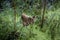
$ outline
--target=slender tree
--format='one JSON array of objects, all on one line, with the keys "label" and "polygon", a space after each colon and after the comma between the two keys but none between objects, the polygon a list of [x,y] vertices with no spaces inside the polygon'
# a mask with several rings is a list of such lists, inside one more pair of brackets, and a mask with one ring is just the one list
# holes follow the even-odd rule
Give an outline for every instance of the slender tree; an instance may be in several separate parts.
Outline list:
[{"label": "slender tree", "polygon": [[14,11],[14,28],[16,31],[16,14],[17,16],[16,7],[16,0],[12,0],[12,4]]},{"label": "slender tree", "polygon": [[44,18],[45,12],[46,4],[46,0],[42,0],[42,9],[43,7],[42,16],[41,27],[42,28],[43,28]]}]

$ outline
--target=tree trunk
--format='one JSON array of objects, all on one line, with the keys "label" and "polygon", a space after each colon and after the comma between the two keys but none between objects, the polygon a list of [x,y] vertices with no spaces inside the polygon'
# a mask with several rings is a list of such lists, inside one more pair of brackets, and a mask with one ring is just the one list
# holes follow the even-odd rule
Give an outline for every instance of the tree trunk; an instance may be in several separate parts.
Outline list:
[{"label": "tree trunk", "polygon": [[12,4],[14,11],[14,30],[16,30],[16,13],[17,15],[16,8],[16,2],[15,1],[17,0],[12,0]]},{"label": "tree trunk", "polygon": [[46,0],[42,0],[42,10],[43,8],[42,16],[41,27],[42,29],[43,27],[44,18],[45,12],[46,4]]}]

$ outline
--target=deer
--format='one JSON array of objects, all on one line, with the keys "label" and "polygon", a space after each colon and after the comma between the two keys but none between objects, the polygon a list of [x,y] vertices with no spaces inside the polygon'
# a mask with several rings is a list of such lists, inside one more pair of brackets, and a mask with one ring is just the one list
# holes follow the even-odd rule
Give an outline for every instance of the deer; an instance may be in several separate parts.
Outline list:
[{"label": "deer", "polygon": [[31,16],[24,14],[26,13],[22,13],[21,17],[23,24],[23,26],[28,26],[29,24],[33,24],[34,22],[35,16],[29,17]]}]

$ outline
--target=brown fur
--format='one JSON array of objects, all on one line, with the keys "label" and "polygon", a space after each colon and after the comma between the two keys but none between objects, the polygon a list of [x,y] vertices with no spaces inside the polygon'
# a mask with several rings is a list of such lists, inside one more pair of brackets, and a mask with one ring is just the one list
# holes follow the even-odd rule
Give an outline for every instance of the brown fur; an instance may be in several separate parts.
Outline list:
[{"label": "brown fur", "polygon": [[34,20],[35,16],[31,17],[23,13],[21,17],[23,22],[23,26],[28,26],[30,24],[34,23]]}]

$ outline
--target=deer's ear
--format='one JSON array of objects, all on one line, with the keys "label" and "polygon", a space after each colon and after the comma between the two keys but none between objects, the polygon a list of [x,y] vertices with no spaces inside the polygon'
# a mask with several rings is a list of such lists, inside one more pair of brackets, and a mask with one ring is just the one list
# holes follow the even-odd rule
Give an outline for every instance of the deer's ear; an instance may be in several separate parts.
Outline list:
[{"label": "deer's ear", "polygon": [[36,18],[36,16],[33,16],[33,18]]}]

